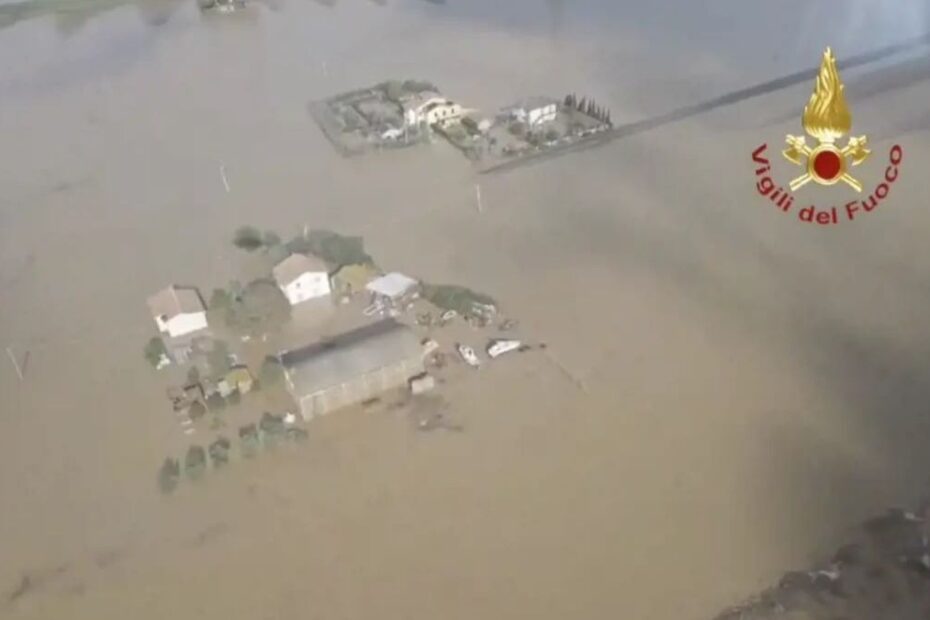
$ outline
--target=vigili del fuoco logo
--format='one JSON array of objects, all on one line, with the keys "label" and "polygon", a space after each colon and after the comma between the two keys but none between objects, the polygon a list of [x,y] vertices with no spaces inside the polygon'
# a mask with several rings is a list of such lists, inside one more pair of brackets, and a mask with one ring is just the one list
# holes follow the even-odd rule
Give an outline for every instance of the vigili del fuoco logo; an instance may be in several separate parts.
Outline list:
[{"label": "vigili del fuoco logo", "polygon": [[855,220],[862,215],[874,211],[888,195],[898,176],[899,166],[903,158],[903,151],[900,145],[891,146],[883,179],[867,197],[849,201],[840,208],[836,206],[822,207],[812,203],[802,208],[795,204],[796,193],[810,183],[823,186],[841,186],[860,194],[863,190],[862,183],[849,171],[868,159],[872,153],[867,147],[867,137],[863,135],[849,137],[845,145],[840,146],[842,138],[851,131],[852,123],[851,113],[845,99],[844,90],[831,49],[827,48],[824,53],[812,96],[803,111],[802,126],[805,132],[815,143],[809,144],[805,136],[788,135],[786,139],[787,147],[782,153],[784,158],[804,171],[788,183],[788,191],[772,179],[770,160],[766,157],[768,144],[761,144],[752,154],[757,179],[756,188],[759,194],[767,198],[784,213],[796,213],[799,221],[828,225]]}]

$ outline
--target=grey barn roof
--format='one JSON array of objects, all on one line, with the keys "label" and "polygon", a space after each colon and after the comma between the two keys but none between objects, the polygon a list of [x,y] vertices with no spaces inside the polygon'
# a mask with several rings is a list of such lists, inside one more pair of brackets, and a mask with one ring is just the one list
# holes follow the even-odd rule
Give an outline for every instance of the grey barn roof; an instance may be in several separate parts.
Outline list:
[{"label": "grey barn roof", "polygon": [[413,330],[391,319],[386,319],[309,346],[283,353],[280,358],[294,396],[300,398],[358,378],[366,374],[403,361],[422,356],[422,347]]}]

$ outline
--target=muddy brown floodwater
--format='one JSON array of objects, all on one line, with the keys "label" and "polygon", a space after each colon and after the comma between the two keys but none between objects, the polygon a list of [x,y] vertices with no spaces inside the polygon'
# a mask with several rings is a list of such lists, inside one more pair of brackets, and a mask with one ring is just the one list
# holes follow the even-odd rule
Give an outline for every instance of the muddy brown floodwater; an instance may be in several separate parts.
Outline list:
[{"label": "muddy brown floodwater", "polygon": [[[856,131],[868,134],[877,155],[856,173],[877,179],[890,144],[901,143],[908,153],[892,194],[863,221],[823,230],[785,216],[755,192],[749,153],[765,140],[773,153],[798,123],[812,84],[797,85],[619,140],[603,147],[480,180],[484,212],[474,209],[474,171],[445,144],[361,159],[338,158],[306,113],[307,101],[394,76],[431,79],[451,96],[484,109],[532,94],[587,93],[610,106],[615,123],[632,122],[815,65],[828,43],[841,58],[921,33],[918,4],[876,21],[868,3],[848,3],[849,14],[825,21],[835,3],[787,1],[765,9],[732,0],[709,3],[535,2],[340,2],[262,4],[251,16],[204,20],[192,4],[121,6],[64,25],[51,16],[15,21],[0,32],[0,344],[30,358],[23,380],[0,358],[0,617],[34,619],[475,618],[706,618],[833,548],[865,516],[916,496],[930,471],[927,365],[930,351],[926,116],[930,71],[925,51],[844,73]],[[442,386],[449,413],[464,433],[418,433],[403,412],[338,414],[313,424],[307,447],[230,468],[165,499],[153,481],[163,457],[186,446],[140,349],[153,330],[144,300],[172,280],[212,289],[238,276],[246,259],[229,243],[233,229],[245,223],[292,234],[306,225],[361,235],[382,264],[435,281],[459,282],[490,294],[548,345],[547,355],[529,356]],[[829,190],[804,188],[820,204],[835,200]]]}]

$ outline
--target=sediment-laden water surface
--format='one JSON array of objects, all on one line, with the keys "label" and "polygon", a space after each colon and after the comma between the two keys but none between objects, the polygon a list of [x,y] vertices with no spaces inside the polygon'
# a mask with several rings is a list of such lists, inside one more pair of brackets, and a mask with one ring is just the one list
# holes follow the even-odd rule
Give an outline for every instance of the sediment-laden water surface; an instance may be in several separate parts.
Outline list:
[{"label": "sediment-laden water surface", "polygon": [[[706,618],[775,582],[783,572],[829,555],[866,516],[917,496],[930,470],[927,373],[930,248],[926,241],[928,61],[923,47],[843,72],[856,133],[867,133],[877,155],[856,170],[863,179],[879,179],[889,147],[900,142],[907,154],[891,196],[861,221],[826,230],[784,215],[756,193],[751,152],[764,141],[775,156],[788,133],[800,133],[800,115],[813,83],[796,84],[613,141],[608,145],[480,179],[483,209],[475,209],[475,171],[446,143],[349,160],[338,156],[307,114],[307,102],[393,77],[430,80],[455,99],[485,110],[530,95],[585,93],[610,106],[615,124],[635,122],[815,66],[827,44],[841,59],[921,35],[926,23],[917,3],[885,3],[781,2],[764,8],[730,0],[707,3],[522,0],[515,2],[263,2],[234,15],[201,15],[194,3],[147,0],[141,3],[0,4],[0,345],[28,362],[22,382],[5,354],[0,359],[0,616],[16,618],[505,618]],[[233,467],[167,498],[157,492],[154,474],[165,455],[187,445],[140,350],[154,329],[144,300],[171,281],[221,287],[248,267],[230,237],[244,223],[289,234],[308,226],[359,235],[384,264],[438,282],[459,282],[486,292],[548,344],[547,355],[444,386],[444,396],[464,433],[414,433],[402,412],[349,413],[314,422],[306,446]],[[854,197],[809,186],[809,200],[841,205]]]}]

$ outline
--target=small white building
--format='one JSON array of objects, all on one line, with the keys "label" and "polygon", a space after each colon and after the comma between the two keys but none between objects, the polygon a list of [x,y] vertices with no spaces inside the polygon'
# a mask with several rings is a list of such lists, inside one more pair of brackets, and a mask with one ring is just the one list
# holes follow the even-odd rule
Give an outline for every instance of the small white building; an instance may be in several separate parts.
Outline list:
[{"label": "small white building", "polygon": [[520,102],[514,106],[508,109],[509,114],[515,119],[532,127],[544,124],[555,120],[558,114],[559,104],[556,100],[550,98],[538,97],[534,97]]},{"label": "small white building", "polygon": [[366,285],[366,290],[371,293],[374,298],[375,303],[385,306],[398,305],[408,300],[416,298],[419,292],[419,282],[415,279],[397,272],[393,272],[373,280]]},{"label": "small white building", "polygon": [[416,126],[421,124],[432,125],[459,119],[465,113],[465,109],[459,104],[440,96],[436,93],[423,93],[404,102],[404,119],[407,126]]},{"label": "small white building", "polygon": [[197,289],[192,287],[180,287],[173,285],[160,291],[148,299],[148,305],[159,331],[173,338],[184,336],[207,328],[206,308]]},{"label": "small white building", "polygon": [[286,258],[273,268],[272,273],[274,280],[292,306],[309,300],[327,296],[331,294],[330,280],[326,264],[319,259],[302,254],[292,254]]}]

